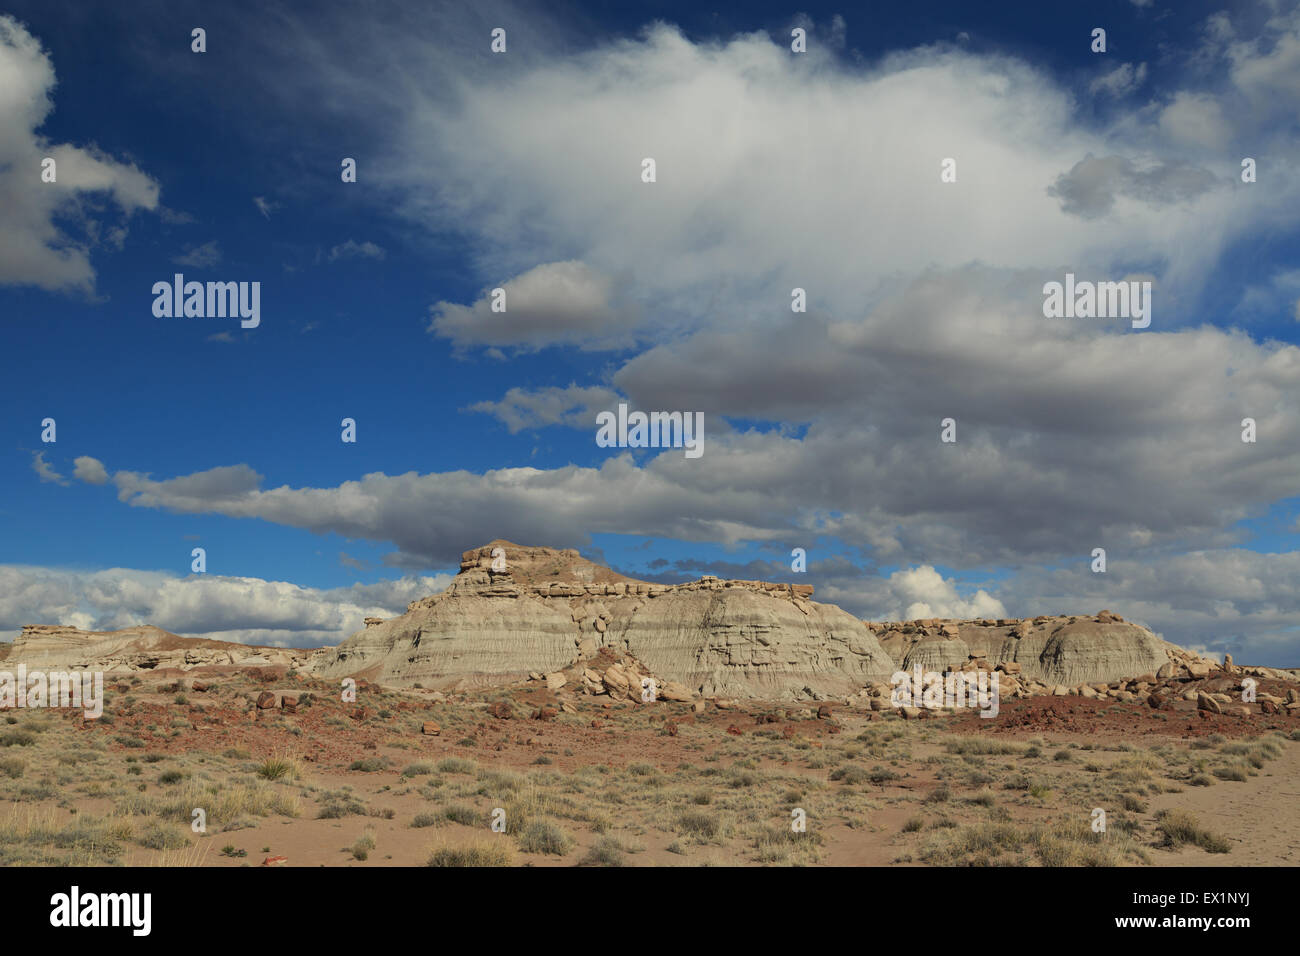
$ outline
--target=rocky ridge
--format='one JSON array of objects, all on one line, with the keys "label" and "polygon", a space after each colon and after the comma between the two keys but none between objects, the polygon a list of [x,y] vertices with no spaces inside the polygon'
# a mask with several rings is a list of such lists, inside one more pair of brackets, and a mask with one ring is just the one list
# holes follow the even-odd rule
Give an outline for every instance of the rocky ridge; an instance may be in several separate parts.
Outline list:
[{"label": "rocky ridge", "polygon": [[[666,585],[634,580],[589,562],[575,552],[497,542],[463,553],[460,572],[446,591],[411,603],[405,616],[371,624],[335,649],[314,659],[309,668],[315,676],[334,677],[359,674],[378,683],[470,686],[517,678],[530,672],[554,672],[602,653],[634,659],[662,682],[682,685],[695,694],[786,697],[841,694],[857,689],[869,678],[887,679],[894,665],[862,622],[836,607],[811,601],[813,587],[707,577],[691,583]],[[493,552],[501,552],[505,567],[493,568]]]},{"label": "rocky ridge", "polygon": [[141,625],[114,631],[87,631],[65,625],[26,625],[12,643],[0,644],[0,666],[24,664],[29,668],[93,670],[115,673],[174,668],[184,670],[207,666],[222,667],[292,666],[307,659],[313,653],[307,650],[261,647],[207,639],[183,637],[153,626]]},{"label": "rocky ridge", "polygon": [[925,619],[903,622],[863,622],[835,606],[814,601],[812,586],[710,577],[675,585],[638,581],[583,558],[578,552],[495,541],[462,554],[460,572],[445,591],[409,603],[406,613],[388,620],[367,617],[364,628],[337,647],[313,651],[254,647],[227,642],[186,638],[149,626],[113,632],[88,632],[63,626],[29,625],[11,646],[0,644],[0,662],[117,672],[170,668],[285,666],[319,678],[353,677],[395,687],[468,690],[531,678],[588,695],[633,701],[650,687],[660,700],[748,698],[838,700],[876,709],[895,671],[998,670],[1002,697],[1069,694],[1124,701],[1162,690],[1190,691],[1172,684],[1225,674],[1297,681],[1290,671],[1221,665],[1168,642],[1113,613],[990,620]]}]

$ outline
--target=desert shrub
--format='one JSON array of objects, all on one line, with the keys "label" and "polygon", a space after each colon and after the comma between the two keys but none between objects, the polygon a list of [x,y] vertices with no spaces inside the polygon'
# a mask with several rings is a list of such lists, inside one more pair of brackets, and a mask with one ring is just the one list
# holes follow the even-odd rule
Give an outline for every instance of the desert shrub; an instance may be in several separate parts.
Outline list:
[{"label": "desert shrub", "polygon": [[675,830],[678,834],[694,837],[701,840],[714,840],[721,834],[723,827],[720,819],[717,815],[698,811],[688,811],[682,813],[678,816]]},{"label": "desert shrub", "polygon": [[189,842],[184,833],[175,827],[157,822],[150,822],[136,837],[136,842],[147,848],[157,850],[173,850],[188,846]]},{"label": "desert shrub", "polygon": [[256,772],[261,777],[268,780],[295,779],[300,775],[300,768],[298,763],[291,758],[284,756],[275,756],[267,759],[258,765]]},{"label": "desert shrub", "polygon": [[616,838],[605,836],[598,840],[581,860],[581,866],[596,866],[621,867],[626,865],[625,853],[622,845]]},{"label": "desert shrub", "polygon": [[513,861],[513,854],[509,845],[501,838],[495,839],[480,839],[467,844],[441,844],[433,847],[427,865],[433,867],[498,867],[509,866]]},{"label": "desert shrub", "polygon": [[552,822],[541,820],[536,820],[528,823],[517,837],[520,849],[529,853],[552,854],[558,856],[564,856],[574,847],[574,841],[565,832]]},{"label": "desert shrub", "polygon": [[1210,853],[1227,853],[1231,851],[1231,845],[1225,838],[1202,827],[1194,815],[1185,811],[1168,809],[1157,814],[1156,825],[1157,829],[1163,836],[1163,846],[1174,848],[1189,844],[1198,846]]},{"label": "desert shrub", "polygon": [[438,763],[436,768],[439,773],[456,774],[474,774],[477,769],[477,765],[472,761],[463,758],[455,757],[449,757],[443,759]]}]

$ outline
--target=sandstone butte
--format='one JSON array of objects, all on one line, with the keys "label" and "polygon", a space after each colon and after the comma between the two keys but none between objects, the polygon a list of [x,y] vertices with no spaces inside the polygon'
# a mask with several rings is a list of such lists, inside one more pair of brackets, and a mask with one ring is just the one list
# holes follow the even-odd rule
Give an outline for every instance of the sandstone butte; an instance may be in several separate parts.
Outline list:
[{"label": "sandstone butte", "polygon": [[[1152,675],[1197,674],[1219,666],[1105,610],[1094,616],[1049,616],[1012,620],[864,622],[836,606],[812,601],[813,586],[705,577],[691,583],[668,585],[634,580],[583,558],[576,551],[522,546],[499,540],[463,553],[460,572],[445,591],[410,603],[405,614],[388,620],[367,618],[365,628],[336,647],[312,651],[249,647],[232,643],[184,638],[149,626],[114,632],[84,632],[60,626],[26,626],[10,648],[0,645],[0,662],[131,671],[159,667],[288,665],[318,678],[358,677],[388,686],[472,689],[570,669],[599,684],[610,659],[635,661],[629,672],[648,675],[691,696],[785,699],[844,697],[888,680],[894,671],[1001,668],[1012,692],[1049,692]],[[1294,680],[1294,674],[1269,668],[1235,668],[1241,672]],[[504,551],[505,570],[493,569],[493,551]]]}]

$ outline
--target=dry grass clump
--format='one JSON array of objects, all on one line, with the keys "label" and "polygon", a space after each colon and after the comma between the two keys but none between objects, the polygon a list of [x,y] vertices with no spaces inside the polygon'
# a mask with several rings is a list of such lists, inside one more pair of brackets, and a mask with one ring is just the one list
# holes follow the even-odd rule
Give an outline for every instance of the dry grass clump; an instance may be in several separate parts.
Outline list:
[{"label": "dry grass clump", "polygon": [[1176,848],[1189,844],[1198,846],[1210,853],[1227,853],[1231,851],[1231,845],[1227,839],[1202,827],[1194,815],[1188,812],[1180,810],[1168,809],[1157,814],[1156,826],[1163,836],[1163,846]]},{"label": "dry grass clump", "polygon": [[934,835],[921,850],[920,857],[925,862],[937,865],[1035,865],[1061,867],[1122,865],[1134,859],[1145,862],[1145,852],[1129,837],[1092,832],[1088,819],[1071,818],[1046,825],[1023,826],[1004,821],[991,821],[950,828],[947,832]]},{"label": "dry grass clump", "polygon": [[453,842],[447,838],[435,842],[431,847],[427,865],[431,867],[501,867],[512,866],[516,860],[513,847],[503,834],[492,837],[481,837]]},{"label": "dry grass clump", "polygon": [[942,743],[949,754],[966,755],[1023,755],[1028,748],[1025,744],[1014,741],[1002,740],[985,737],[950,737]]}]

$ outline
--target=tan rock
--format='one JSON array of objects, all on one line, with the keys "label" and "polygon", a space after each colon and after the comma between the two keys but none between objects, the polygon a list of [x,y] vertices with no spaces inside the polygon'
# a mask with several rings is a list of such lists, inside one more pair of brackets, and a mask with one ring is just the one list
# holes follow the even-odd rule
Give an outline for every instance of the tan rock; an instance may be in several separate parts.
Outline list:
[{"label": "tan rock", "polygon": [[682,702],[690,702],[693,698],[693,694],[688,688],[678,682],[670,681],[664,684],[659,688],[658,695],[659,699],[667,701]]}]

